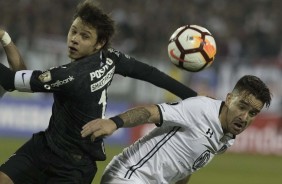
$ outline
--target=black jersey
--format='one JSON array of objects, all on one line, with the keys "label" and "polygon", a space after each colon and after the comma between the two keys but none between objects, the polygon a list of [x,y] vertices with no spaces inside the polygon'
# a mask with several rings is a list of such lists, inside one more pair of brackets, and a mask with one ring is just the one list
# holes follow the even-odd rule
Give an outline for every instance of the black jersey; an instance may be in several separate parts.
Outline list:
[{"label": "black jersey", "polygon": [[4,95],[5,91],[1,85],[0,86],[0,98]]},{"label": "black jersey", "polygon": [[54,102],[52,108],[52,115],[50,119],[49,125],[45,132],[48,144],[54,152],[64,157],[74,158],[73,157],[79,158],[86,157],[92,160],[106,160],[103,144],[103,139],[99,138],[92,142],[89,137],[82,138],[80,133],[83,125],[94,119],[103,117],[105,112],[107,101],[107,90],[113,78],[114,74],[118,74],[138,79],[149,82],[157,86],[168,90],[183,99],[189,97],[198,95],[194,91],[173,79],[157,69],[134,59],[118,51],[111,49],[99,52],[93,55],[59,67],[52,68],[46,71],[32,71],[30,74],[24,71],[15,73],[15,87],[19,90],[29,88],[34,92],[52,92],[54,97]]}]

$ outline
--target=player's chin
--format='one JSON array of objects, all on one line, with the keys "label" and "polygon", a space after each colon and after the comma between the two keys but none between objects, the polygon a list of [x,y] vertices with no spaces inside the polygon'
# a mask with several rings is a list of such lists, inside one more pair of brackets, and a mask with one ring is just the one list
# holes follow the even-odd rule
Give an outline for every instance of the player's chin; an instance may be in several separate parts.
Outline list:
[{"label": "player's chin", "polygon": [[72,52],[68,52],[68,57],[73,61],[74,61],[78,59],[82,57],[77,54]]},{"label": "player's chin", "polygon": [[241,133],[243,131],[241,129],[237,127],[232,124],[232,125],[228,127],[228,132],[234,135],[237,135]]},{"label": "player's chin", "polygon": [[241,133],[246,129],[242,128],[239,128],[241,129],[233,129],[229,132],[232,133],[233,135],[237,135]]}]

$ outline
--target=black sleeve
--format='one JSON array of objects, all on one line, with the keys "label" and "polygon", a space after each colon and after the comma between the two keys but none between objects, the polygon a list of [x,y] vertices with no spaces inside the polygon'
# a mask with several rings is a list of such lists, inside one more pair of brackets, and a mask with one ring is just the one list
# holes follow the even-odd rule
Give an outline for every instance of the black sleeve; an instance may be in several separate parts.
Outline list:
[{"label": "black sleeve", "polygon": [[191,97],[197,96],[197,92],[188,87],[176,80],[154,67],[141,62],[136,60],[133,58],[124,55],[119,57],[121,59],[116,62],[116,73],[119,74],[148,82],[154,85],[167,90],[176,95],[182,99],[185,99]]},{"label": "black sleeve", "polygon": [[6,91],[4,89],[0,84],[0,98],[3,96]]},{"label": "black sleeve", "polygon": [[15,76],[15,72],[11,70],[2,64],[0,62],[0,83],[5,90],[7,91],[11,91],[15,90],[14,81]]}]

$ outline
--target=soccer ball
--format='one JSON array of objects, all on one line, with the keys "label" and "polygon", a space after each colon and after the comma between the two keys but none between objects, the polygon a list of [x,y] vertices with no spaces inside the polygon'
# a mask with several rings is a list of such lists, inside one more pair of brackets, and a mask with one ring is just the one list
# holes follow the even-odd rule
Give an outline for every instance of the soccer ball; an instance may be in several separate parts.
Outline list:
[{"label": "soccer ball", "polygon": [[169,40],[168,49],[168,54],[171,62],[178,67],[191,72],[197,72],[202,70],[210,66],[213,62],[215,58],[216,52],[216,43],[214,38],[210,32],[205,28],[198,25],[186,25],[177,29],[172,35]]}]

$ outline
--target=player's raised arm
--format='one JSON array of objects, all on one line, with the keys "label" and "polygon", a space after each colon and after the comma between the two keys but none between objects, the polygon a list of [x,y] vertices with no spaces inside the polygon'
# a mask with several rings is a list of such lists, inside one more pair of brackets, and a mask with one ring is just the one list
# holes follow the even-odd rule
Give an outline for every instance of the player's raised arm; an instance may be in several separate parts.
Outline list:
[{"label": "player's raised arm", "polygon": [[147,82],[148,82],[156,86],[164,89],[181,98],[181,99],[185,99],[191,97],[197,96],[197,92],[178,81],[165,73],[161,71],[157,68],[137,60],[134,58],[124,54],[118,51],[115,50],[111,52],[116,54],[116,68],[115,73],[118,74]]},{"label": "player's raised arm", "polygon": [[85,125],[84,125],[82,130],[81,133],[82,137],[85,137],[91,135],[91,139],[94,140],[98,137],[111,135],[114,131],[121,127],[132,127],[143,124],[150,123],[155,124],[159,124],[161,120],[161,117],[160,112],[157,105],[149,105],[147,106],[142,106],[131,109],[123,113],[109,119],[96,119],[89,122]]},{"label": "player's raised arm", "polygon": [[7,58],[10,68],[14,71],[22,70],[26,69],[26,67],[23,61],[22,57],[19,52],[19,51],[13,42],[11,38],[7,32],[2,29],[0,29],[0,41],[3,47],[6,54]]}]

